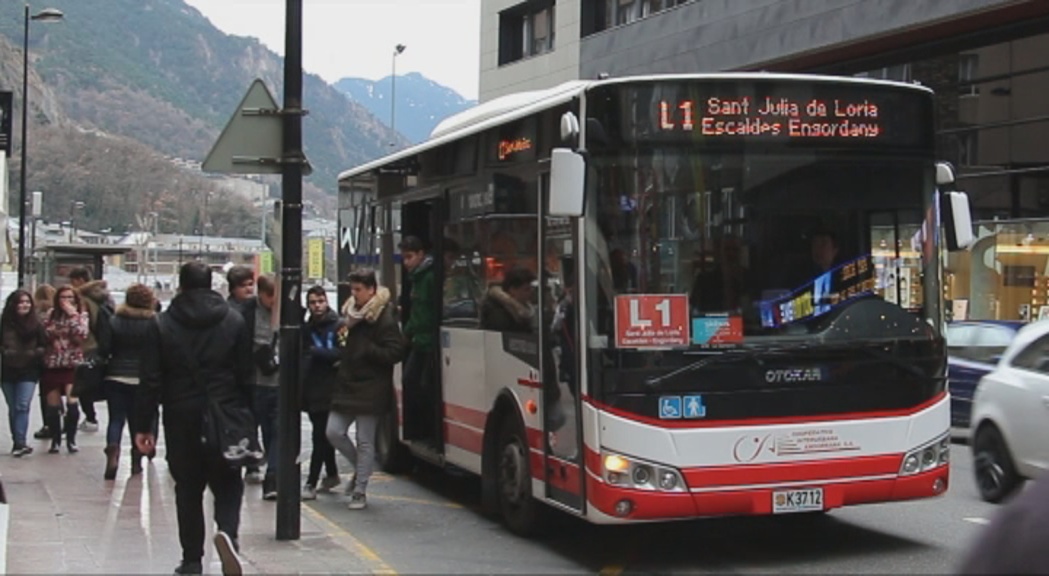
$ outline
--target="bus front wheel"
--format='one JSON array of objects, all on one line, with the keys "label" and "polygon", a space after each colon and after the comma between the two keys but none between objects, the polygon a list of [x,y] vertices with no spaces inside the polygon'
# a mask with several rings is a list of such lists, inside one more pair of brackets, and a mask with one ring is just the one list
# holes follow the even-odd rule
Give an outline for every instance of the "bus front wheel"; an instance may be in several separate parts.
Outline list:
[{"label": "bus front wheel", "polygon": [[510,416],[503,421],[500,431],[497,458],[497,486],[500,512],[508,528],[518,535],[527,536],[535,533],[539,523],[539,504],[532,495],[532,475],[530,461],[530,451],[526,442],[523,428],[518,419]]}]

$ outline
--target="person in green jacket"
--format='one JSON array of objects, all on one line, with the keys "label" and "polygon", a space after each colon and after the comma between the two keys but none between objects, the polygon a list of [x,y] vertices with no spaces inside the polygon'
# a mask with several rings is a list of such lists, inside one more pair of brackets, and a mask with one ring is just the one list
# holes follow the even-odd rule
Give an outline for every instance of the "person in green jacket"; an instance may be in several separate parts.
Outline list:
[{"label": "person in green jacket", "polygon": [[410,350],[404,365],[403,380],[405,389],[410,390],[405,399],[411,404],[411,414],[419,423],[418,427],[411,426],[412,429],[422,431],[426,437],[436,434],[435,408],[438,404],[433,379],[433,360],[438,319],[437,313],[438,307],[434,299],[436,282],[433,256],[427,253],[421,239],[415,236],[406,236],[399,245],[403,263],[410,276],[409,310],[407,319],[404,323],[403,332],[410,345]]}]

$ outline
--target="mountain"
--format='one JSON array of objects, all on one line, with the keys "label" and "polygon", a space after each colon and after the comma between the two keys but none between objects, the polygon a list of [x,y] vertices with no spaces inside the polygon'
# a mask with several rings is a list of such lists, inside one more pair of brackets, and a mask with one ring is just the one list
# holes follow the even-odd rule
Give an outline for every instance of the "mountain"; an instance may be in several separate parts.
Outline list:
[{"label": "mountain", "polygon": [[[67,183],[55,180],[54,160],[33,144],[39,130],[50,130],[56,146],[66,139],[71,150],[62,150],[62,158],[83,158],[85,154],[100,156],[100,166],[124,167],[130,149],[136,158],[151,156],[202,160],[255,77],[263,79],[279,103],[282,99],[283,59],[255,39],[227,35],[213,26],[200,12],[179,0],[51,0],[50,5],[66,13],[64,22],[30,24],[30,123],[28,188],[45,190],[45,208],[68,205]],[[305,151],[315,171],[306,180],[307,196],[335,195],[337,173],[388,152],[384,142],[406,143],[359,104],[351,101],[316,75],[304,75],[304,106],[309,112],[303,122]],[[169,205],[195,204],[178,197],[183,186],[194,191],[209,186],[206,180],[181,171],[178,177],[163,172],[145,175],[123,200],[124,207],[99,206],[104,193],[76,199],[87,203],[83,215],[88,226],[117,227],[122,223],[102,221],[102,216],[156,210],[157,197]],[[0,33],[10,41],[0,44],[0,84],[15,92],[15,118],[20,117],[23,27],[22,4],[3,2],[0,6]],[[84,193],[117,185],[110,176],[92,171],[81,174]],[[184,231],[194,225],[183,216],[161,227]],[[17,182],[17,162],[12,162],[11,182]],[[119,140],[122,146],[102,146]],[[15,142],[20,146],[16,121]],[[148,169],[144,164],[128,168]]]},{"label": "mountain", "polygon": [[[452,89],[439,84],[418,73],[413,72],[402,76],[398,75],[394,86],[391,75],[376,81],[358,78],[343,78],[335,83],[334,87],[348,96],[353,101],[361,104],[374,116],[389,125],[392,111],[394,113],[397,131],[416,144],[428,138],[433,128],[443,119],[476,105],[476,100],[468,100]],[[391,111],[390,96],[392,88],[396,90],[396,109]]]}]

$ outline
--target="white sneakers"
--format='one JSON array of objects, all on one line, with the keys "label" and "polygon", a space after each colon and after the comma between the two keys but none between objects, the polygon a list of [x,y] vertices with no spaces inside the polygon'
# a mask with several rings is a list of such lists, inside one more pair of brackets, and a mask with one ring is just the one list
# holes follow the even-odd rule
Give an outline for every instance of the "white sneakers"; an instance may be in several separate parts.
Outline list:
[{"label": "white sneakers", "polygon": [[239,557],[235,545],[229,535],[221,531],[217,531],[214,536],[214,544],[221,563],[223,576],[239,576],[243,574],[243,568]]}]

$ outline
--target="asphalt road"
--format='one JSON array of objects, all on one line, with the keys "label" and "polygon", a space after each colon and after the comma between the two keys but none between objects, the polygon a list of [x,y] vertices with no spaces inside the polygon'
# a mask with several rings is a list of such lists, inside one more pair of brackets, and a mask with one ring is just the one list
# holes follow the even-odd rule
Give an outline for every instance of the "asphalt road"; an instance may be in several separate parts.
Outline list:
[{"label": "asphalt road", "polygon": [[432,468],[420,467],[410,475],[394,477],[379,474],[369,488],[369,508],[363,511],[347,511],[343,496],[323,495],[310,505],[312,514],[322,516],[338,527],[375,570],[402,573],[592,573],[617,574],[625,572],[695,573],[940,573],[952,573],[970,543],[997,508],[979,500],[972,478],[972,460],[967,446],[955,444],[952,451],[951,487],[946,495],[937,499],[840,509],[822,517],[777,517],[712,519],[673,523],[621,526],[597,526],[559,514],[544,535],[532,540],[518,538],[479,511],[479,483],[475,478],[453,476]]}]

